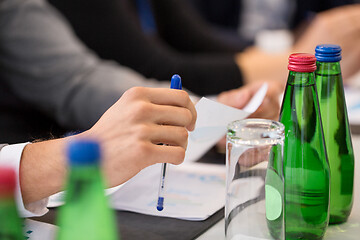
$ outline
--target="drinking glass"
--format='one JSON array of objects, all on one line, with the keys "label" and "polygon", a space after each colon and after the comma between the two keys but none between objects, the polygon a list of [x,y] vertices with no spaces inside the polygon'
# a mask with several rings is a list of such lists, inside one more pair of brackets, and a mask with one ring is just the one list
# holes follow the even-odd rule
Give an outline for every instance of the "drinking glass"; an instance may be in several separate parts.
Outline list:
[{"label": "drinking glass", "polygon": [[226,159],[226,193],[225,216],[225,232],[227,240],[232,240],[243,239],[247,240],[264,239],[284,239],[284,189],[283,156],[284,126],[280,122],[262,119],[247,119],[231,122],[227,128]]}]

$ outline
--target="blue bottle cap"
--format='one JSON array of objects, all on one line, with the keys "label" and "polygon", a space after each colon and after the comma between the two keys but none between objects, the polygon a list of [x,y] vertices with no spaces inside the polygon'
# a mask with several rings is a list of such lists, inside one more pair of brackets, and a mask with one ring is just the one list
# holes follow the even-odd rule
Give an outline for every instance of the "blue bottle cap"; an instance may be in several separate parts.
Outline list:
[{"label": "blue bottle cap", "polygon": [[339,45],[327,44],[323,44],[316,46],[315,53],[317,60],[317,61],[322,62],[337,62],[341,60],[342,59],[341,52],[341,48]]},{"label": "blue bottle cap", "polygon": [[75,140],[77,141],[70,142],[68,146],[67,152],[70,166],[96,165],[99,163],[100,157],[100,148],[99,144],[95,141],[89,140]]}]

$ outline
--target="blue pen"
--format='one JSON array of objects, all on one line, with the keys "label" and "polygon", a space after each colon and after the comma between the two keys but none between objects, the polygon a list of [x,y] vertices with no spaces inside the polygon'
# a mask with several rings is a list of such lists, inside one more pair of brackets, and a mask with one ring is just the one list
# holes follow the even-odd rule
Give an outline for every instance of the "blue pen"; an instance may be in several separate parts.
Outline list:
[{"label": "blue pen", "polygon": [[[165,185],[166,179],[166,175],[167,163],[163,163],[161,169],[161,174],[159,187],[158,196],[157,209],[158,211],[162,211],[164,207],[163,208],[164,202]],[[170,88],[173,89],[177,89],[181,90],[182,88],[181,77],[178,75],[176,74],[172,76],[171,80],[171,84]]]}]

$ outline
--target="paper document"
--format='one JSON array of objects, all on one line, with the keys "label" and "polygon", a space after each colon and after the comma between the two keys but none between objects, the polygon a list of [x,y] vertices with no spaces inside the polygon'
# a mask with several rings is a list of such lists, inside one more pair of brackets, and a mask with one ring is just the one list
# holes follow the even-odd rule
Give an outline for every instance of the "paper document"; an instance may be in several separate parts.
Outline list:
[{"label": "paper document", "polygon": [[225,135],[227,130],[226,127],[232,121],[244,119],[257,110],[257,109],[262,103],[267,91],[268,85],[264,84],[253,97],[246,107],[242,110],[236,109],[208,99],[207,98],[203,98],[196,104],[197,116],[196,126],[194,131],[189,133],[188,142],[188,146],[186,152],[185,161],[193,162],[199,159]]},{"label": "paper document", "polygon": [[160,164],[149,167],[143,170],[120,189],[110,196],[110,202],[114,209],[125,210],[151,215],[177,218],[187,220],[199,221],[204,220],[222,208],[225,202],[225,166],[221,165],[194,163],[188,164],[183,164],[178,166],[170,165],[168,169],[168,173],[167,186],[164,204],[164,210],[160,212],[156,209],[158,189],[158,182],[160,170]]},{"label": "paper document", "polygon": [[349,123],[352,125],[360,125],[360,88],[345,88],[345,95],[348,113]]},{"label": "paper document", "polygon": [[59,228],[55,226],[50,224],[40,222],[28,219],[26,219],[25,218],[23,232],[24,230],[24,239],[29,240],[50,240],[55,239],[56,234],[58,229]]},{"label": "paper document", "polygon": [[[64,204],[65,202],[65,192],[63,191],[58,193],[57,193],[51,196],[50,195],[49,201],[47,207],[51,208],[58,207]],[[107,189],[105,189],[105,194],[108,195],[112,194],[113,193],[123,186],[125,184],[121,184],[121,185],[111,188]]]},{"label": "paper document", "polygon": [[360,70],[359,72],[347,80],[344,90],[345,90],[345,96],[348,114],[348,117],[350,125],[360,125]]}]

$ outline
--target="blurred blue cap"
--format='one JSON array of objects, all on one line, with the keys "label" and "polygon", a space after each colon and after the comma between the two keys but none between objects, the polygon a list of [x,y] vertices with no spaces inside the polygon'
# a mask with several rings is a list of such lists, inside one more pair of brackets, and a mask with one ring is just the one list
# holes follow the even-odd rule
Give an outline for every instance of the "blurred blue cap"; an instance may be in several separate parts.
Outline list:
[{"label": "blurred blue cap", "polygon": [[69,143],[67,151],[70,166],[77,166],[98,164],[100,159],[100,147],[98,143],[98,142],[91,140],[77,140]]},{"label": "blurred blue cap", "polygon": [[341,60],[342,59],[341,52],[342,48],[338,45],[328,44],[322,44],[315,47],[315,56],[318,62],[337,62]]}]

